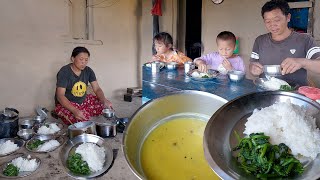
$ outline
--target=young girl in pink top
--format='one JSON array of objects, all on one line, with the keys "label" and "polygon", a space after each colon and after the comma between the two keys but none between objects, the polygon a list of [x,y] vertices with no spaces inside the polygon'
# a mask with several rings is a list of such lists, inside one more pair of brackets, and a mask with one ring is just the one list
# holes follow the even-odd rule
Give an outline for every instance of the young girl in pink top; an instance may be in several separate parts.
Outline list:
[{"label": "young girl in pink top", "polygon": [[200,72],[207,72],[208,69],[211,69],[218,70],[220,73],[225,74],[229,71],[234,70],[242,71],[245,72],[245,67],[242,59],[240,56],[233,54],[235,47],[236,43],[236,39],[235,35],[231,32],[227,31],[222,31],[224,32],[219,33],[216,39],[216,41],[218,48],[218,52],[214,52],[207,54],[195,59],[194,61]]}]

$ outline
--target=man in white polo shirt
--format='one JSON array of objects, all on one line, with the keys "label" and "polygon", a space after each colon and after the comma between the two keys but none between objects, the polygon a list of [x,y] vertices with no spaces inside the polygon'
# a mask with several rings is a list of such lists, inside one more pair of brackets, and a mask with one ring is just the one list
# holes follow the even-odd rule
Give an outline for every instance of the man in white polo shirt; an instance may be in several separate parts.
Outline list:
[{"label": "man in white polo shirt", "polygon": [[290,83],[301,85],[307,85],[307,70],[316,73],[320,73],[320,47],[316,43],[313,38],[308,35],[295,32],[289,29],[288,26],[291,16],[289,12],[290,8],[288,4],[285,0],[270,0],[262,8],[261,12],[266,28],[270,32],[256,38],[253,48],[250,61],[249,71],[255,76],[263,76],[263,65],[281,65],[283,74],[280,78]]}]

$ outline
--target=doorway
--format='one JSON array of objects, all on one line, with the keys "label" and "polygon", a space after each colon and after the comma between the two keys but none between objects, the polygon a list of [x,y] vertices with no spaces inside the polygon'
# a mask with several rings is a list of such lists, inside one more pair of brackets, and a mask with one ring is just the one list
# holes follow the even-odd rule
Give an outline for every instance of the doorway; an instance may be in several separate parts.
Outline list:
[{"label": "doorway", "polygon": [[185,47],[186,55],[192,59],[194,59],[201,56],[202,49],[201,36],[201,28],[202,24],[201,20],[202,10],[202,0],[186,0],[186,2],[185,9],[186,7],[185,16]]}]

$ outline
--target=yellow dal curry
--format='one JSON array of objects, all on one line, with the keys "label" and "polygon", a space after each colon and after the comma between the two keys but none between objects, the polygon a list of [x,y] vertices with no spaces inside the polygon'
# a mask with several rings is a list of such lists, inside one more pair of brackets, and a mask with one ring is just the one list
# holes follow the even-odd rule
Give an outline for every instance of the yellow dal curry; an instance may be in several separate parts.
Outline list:
[{"label": "yellow dal curry", "polygon": [[189,180],[194,180],[219,179],[210,168],[205,159],[203,151],[203,135],[206,124],[206,122],[193,118],[177,118],[160,125],[152,131],[146,139],[142,147],[141,154],[141,164],[145,175],[148,179],[155,180],[166,180],[170,179]]}]

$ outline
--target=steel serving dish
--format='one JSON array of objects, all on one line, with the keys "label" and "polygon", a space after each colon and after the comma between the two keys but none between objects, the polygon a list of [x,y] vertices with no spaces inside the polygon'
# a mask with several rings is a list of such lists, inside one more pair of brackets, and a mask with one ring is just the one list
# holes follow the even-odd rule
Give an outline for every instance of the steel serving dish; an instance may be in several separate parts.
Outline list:
[{"label": "steel serving dish", "polygon": [[116,112],[112,109],[105,108],[107,109],[103,109],[102,112],[103,116],[107,118],[111,118],[114,117],[115,113]]},{"label": "steel serving dish", "polygon": [[[205,129],[204,138],[204,150],[206,159],[213,170],[223,179],[255,179],[255,177],[251,177],[244,173],[238,166],[235,158],[232,157],[231,149],[237,145],[237,141],[234,135],[234,131],[237,131],[241,137],[244,137],[243,132],[245,127],[244,124],[255,109],[270,106],[276,102],[283,102],[290,99],[292,103],[300,106],[304,106],[310,114],[311,113],[317,119],[316,122],[317,126],[320,127],[320,104],[317,103],[301,95],[289,92],[275,91],[263,92],[253,93],[239,97],[229,102],[216,111],[207,124]],[[305,167],[305,171],[302,176],[296,177],[296,179],[316,179],[320,177],[320,156],[318,155],[317,159],[313,161],[303,162],[302,163]]]},{"label": "steel serving dish", "polygon": [[33,118],[33,119],[36,123],[40,124],[44,122],[46,119],[46,117],[44,116],[38,115]]},{"label": "steel serving dish", "polygon": [[264,65],[263,68],[264,74],[270,76],[279,76],[283,75],[281,73],[281,66],[279,65]]},{"label": "steel serving dish", "polygon": [[[24,177],[26,177],[36,172],[39,168],[41,164],[41,162],[40,158],[37,157],[32,155],[22,154],[17,154],[13,156],[15,156],[15,157],[0,166],[0,177],[5,178],[14,179]],[[6,168],[12,161],[13,160],[17,158],[18,158],[21,157],[29,160],[32,159],[36,159],[36,161],[38,164],[38,166],[35,171],[19,171],[18,176],[7,176],[3,174],[3,172]]]},{"label": "steel serving dish", "polygon": [[0,158],[1,157],[8,155],[9,155],[16,152],[24,145],[24,141],[20,139],[14,138],[2,138],[4,139],[0,139],[0,144],[4,143],[8,140],[9,140],[14,143],[18,145],[16,146],[20,147],[16,150],[5,154],[0,154]]},{"label": "steel serving dish", "polygon": [[94,122],[92,121],[85,121],[83,122],[79,122],[68,126],[68,134],[69,138],[73,138],[77,136],[85,133],[88,134],[92,134],[96,135],[97,134],[96,130],[96,126]]},{"label": "steel serving dish", "polygon": [[143,144],[144,140],[150,132],[158,125],[171,119],[175,117],[189,117],[198,118],[207,121],[217,109],[227,102],[227,100],[215,95],[209,93],[198,91],[179,91],[160,98],[154,99],[145,104],[138,109],[134,114],[127,125],[125,130],[123,133],[123,151],[127,162],[129,166],[132,171],[138,178],[142,179],[146,179],[143,172],[142,168],[140,164],[140,151]]},{"label": "steel serving dish", "polygon": [[30,139],[34,136],[34,130],[32,129],[22,129],[18,131],[17,134],[19,137],[20,138],[26,141]]},{"label": "steel serving dish", "polygon": [[241,71],[233,70],[231,71],[229,71],[228,74],[230,80],[235,82],[240,81],[243,79],[244,79],[245,75],[245,73]]},{"label": "steel serving dish", "polygon": [[[66,139],[64,136],[45,135],[37,135],[35,136],[26,143],[26,149],[31,152],[39,153],[43,153],[50,152],[55,150],[65,143]],[[52,149],[45,151],[39,151],[36,149],[31,149],[27,146],[30,144],[34,141],[37,140],[38,140],[46,142],[52,140],[56,140],[58,141],[60,145]],[[39,145],[38,149],[40,147]]]},{"label": "steel serving dish", "polygon": [[20,129],[31,129],[33,128],[35,124],[35,120],[32,118],[31,118],[25,117],[27,118],[23,118],[19,119],[19,122],[18,122]]},{"label": "steel serving dish", "polygon": [[[91,134],[83,134],[68,140],[64,146],[62,148],[59,154],[60,159],[64,168],[68,175],[75,178],[80,179],[85,179],[92,178],[98,176],[102,174],[109,168],[112,163],[113,159],[113,151],[110,145],[102,138],[98,136]],[[105,161],[102,169],[89,175],[79,175],[75,174],[68,169],[67,164],[67,160],[69,156],[69,155],[73,154],[78,146],[83,143],[93,143],[101,147],[104,147],[105,151]]]},{"label": "steel serving dish", "polygon": [[169,63],[165,63],[167,64],[165,65],[167,69],[172,70],[173,70],[177,69],[178,65],[178,63],[174,62],[167,62]]}]

